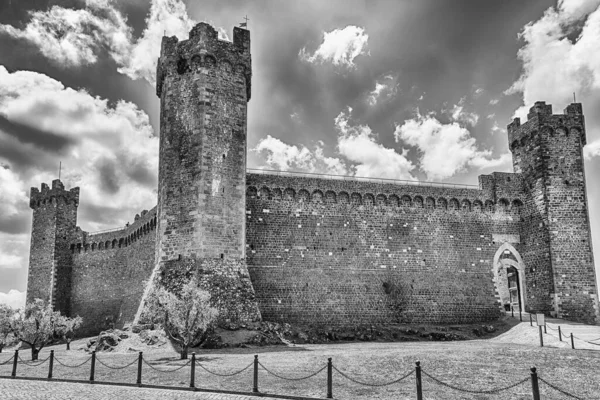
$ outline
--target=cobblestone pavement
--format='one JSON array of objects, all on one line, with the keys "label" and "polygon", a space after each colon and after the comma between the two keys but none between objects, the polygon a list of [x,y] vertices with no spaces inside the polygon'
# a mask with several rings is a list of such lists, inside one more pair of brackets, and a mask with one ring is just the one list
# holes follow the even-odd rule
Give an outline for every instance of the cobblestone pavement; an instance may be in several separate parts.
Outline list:
[{"label": "cobblestone pavement", "polygon": [[[67,400],[74,399],[97,400],[121,399],[134,400],[156,400],[160,399],[187,400],[255,400],[256,397],[251,396],[182,391],[159,389],[111,386],[98,384],[94,385],[78,383],[55,382],[0,379],[0,398],[4,400]],[[260,397],[265,400],[274,399],[270,397]]]}]

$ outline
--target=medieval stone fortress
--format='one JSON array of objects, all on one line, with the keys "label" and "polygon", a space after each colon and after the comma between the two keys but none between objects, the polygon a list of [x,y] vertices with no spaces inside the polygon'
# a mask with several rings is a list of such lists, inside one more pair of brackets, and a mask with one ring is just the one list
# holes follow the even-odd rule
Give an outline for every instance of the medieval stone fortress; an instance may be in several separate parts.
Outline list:
[{"label": "medieval stone fortress", "polygon": [[79,188],[66,189],[59,179],[30,190],[33,220],[27,301],[40,298],[51,301],[57,311],[85,318],[82,333],[94,334],[112,325],[120,327],[133,322],[142,314],[145,295],[152,284],[175,290],[192,275],[198,275],[217,303],[221,320],[230,322],[265,321],[343,325],[392,322],[465,323],[495,320],[510,308],[593,324],[600,322],[600,312],[593,259],[582,149],[587,140],[581,103],[572,103],[560,114],[553,113],[552,106],[539,100],[530,110],[527,121],[514,120],[507,126],[515,173],[481,175],[477,186],[417,183],[388,180],[246,172],[247,105],[251,98],[250,31],[236,26],[232,42],[219,40],[216,30],[205,22],[194,26],[187,41],[164,36],[158,65],[156,94],[161,98],[159,181],[157,207],[139,212],[132,224],[111,231],[88,233],[77,227]]}]

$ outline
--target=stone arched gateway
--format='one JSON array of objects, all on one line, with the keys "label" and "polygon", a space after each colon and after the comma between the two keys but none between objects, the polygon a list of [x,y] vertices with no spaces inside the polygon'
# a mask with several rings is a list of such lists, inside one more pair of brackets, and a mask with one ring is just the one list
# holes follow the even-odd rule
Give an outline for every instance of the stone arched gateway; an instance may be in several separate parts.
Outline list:
[{"label": "stone arched gateway", "polygon": [[[494,255],[493,264],[494,280],[496,291],[498,295],[501,309],[505,312],[505,304],[512,304],[515,311],[521,310],[526,311],[527,307],[525,265],[518,251],[509,243],[504,243],[499,248]],[[513,289],[509,288],[512,282]],[[519,297],[515,300],[515,294]],[[510,276],[511,273],[516,275]]]}]

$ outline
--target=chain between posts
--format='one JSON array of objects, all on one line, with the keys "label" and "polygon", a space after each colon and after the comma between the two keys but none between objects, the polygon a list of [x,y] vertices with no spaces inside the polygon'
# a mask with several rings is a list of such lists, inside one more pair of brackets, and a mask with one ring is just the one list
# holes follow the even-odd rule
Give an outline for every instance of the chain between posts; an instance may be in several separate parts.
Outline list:
[{"label": "chain between posts", "polygon": [[278,378],[290,381],[298,381],[308,379],[318,374],[327,368],[327,365],[323,366],[322,368],[315,372],[309,375],[304,377],[294,378],[285,377],[277,374],[266,368],[263,364],[259,362],[258,364],[268,373]]},{"label": "chain between posts", "polygon": [[550,387],[556,391],[560,392],[562,394],[571,398],[579,400],[583,400],[583,398],[577,396],[567,392],[559,388],[548,382],[542,378],[538,376],[538,380],[542,382]]},{"label": "chain between posts", "polygon": [[184,364],[174,369],[166,370],[162,370],[158,368],[155,368],[155,366],[147,361],[143,358],[143,362],[152,369],[158,372],[166,373],[170,373],[178,371],[191,364],[191,360],[189,360]]},{"label": "chain between posts", "polygon": [[3,362],[0,362],[0,365],[6,365],[10,363],[10,361],[11,363],[14,357],[14,355],[10,357],[10,358]]},{"label": "chain between posts", "polygon": [[230,374],[224,373],[218,373],[210,370],[204,367],[201,363],[197,363],[197,367],[198,366],[209,373],[218,376],[224,377],[228,377],[236,375],[241,373],[245,371],[249,368],[255,363],[253,362],[249,364],[249,365],[242,369],[233,373],[228,373]]},{"label": "chain between posts", "polygon": [[518,386],[530,380],[530,378],[528,377],[508,386],[504,387],[491,389],[487,390],[481,390],[467,389],[461,388],[451,385],[436,378],[429,374],[425,371],[421,370],[422,374],[428,377],[437,383],[441,385],[458,391],[475,394],[493,394],[508,390]]},{"label": "chain between posts", "polygon": [[137,362],[138,362],[138,358],[137,358],[130,363],[126,365],[117,367],[109,366],[111,365],[106,364],[97,357],[96,356],[95,360],[102,365],[110,369],[117,370],[125,369],[126,368],[131,366]]},{"label": "chain between posts", "polygon": [[353,378],[349,376],[335,367],[334,365],[333,368],[336,371],[345,378],[355,383],[366,386],[377,387],[388,386],[402,381],[412,375],[416,371],[411,369],[408,373],[393,381],[385,383],[369,383],[360,381]]},{"label": "chain between posts", "polygon": [[57,358],[54,355],[54,361],[63,366],[69,368],[78,368],[82,366],[91,360],[92,357],[91,356],[83,362],[79,364],[75,365],[69,365],[62,362]]},{"label": "chain between posts", "polygon": [[49,357],[46,358],[42,360],[30,361],[23,360],[19,355],[18,358],[23,364],[24,364],[31,367],[36,367],[41,365],[48,361]]}]

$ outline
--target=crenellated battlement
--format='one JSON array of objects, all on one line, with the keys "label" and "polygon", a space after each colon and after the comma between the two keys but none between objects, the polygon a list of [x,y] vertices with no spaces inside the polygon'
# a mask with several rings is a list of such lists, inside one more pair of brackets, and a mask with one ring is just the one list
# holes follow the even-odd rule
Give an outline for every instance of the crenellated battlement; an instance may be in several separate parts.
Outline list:
[{"label": "crenellated battlement", "polygon": [[365,182],[354,180],[331,180],[314,177],[295,177],[261,174],[247,174],[246,202],[256,199],[262,200],[320,204],[324,206],[337,204],[348,207],[381,207],[421,209],[432,212],[501,212],[521,213],[525,194],[522,190],[522,184],[519,176],[514,174],[495,174],[481,176],[482,188],[456,188],[421,185],[399,185],[395,183]]},{"label": "crenellated battlement", "polygon": [[156,90],[157,96],[161,97],[165,78],[170,75],[177,75],[210,73],[211,69],[234,74],[245,80],[248,102],[251,96],[251,75],[250,34],[248,30],[235,27],[233,33],[234,38],[233,42],[219,40],[217,32],[211,25],[201,22],[191,29],[188,40],[179,41],[177,37],[163,37],[161,47],[161,54],[157,67],[157,83]]},{"label": "crenellated battlement", "polygon": [[147,235],[155,232],[156,224],[156,206],[151,211],[144,210],[139,214],[135,215],[134,222],[123,227],[104,231],[88,233],[80,230],[80,235],[76,236],[77,241],[70,244],[71,253],[84,253],[90,251],[115,249],[129,246],[135,243],[143,237]]},{"label": "crenellated battlement", "polygon": [[531,107],[527,116],[528,120],[525,123],[521,124],[520,118],[516,118],[507,126],[510,149],[513,153],[529,146],[536,146],[542,141],[551,141],[559,136],[576,135],[580,137],[582,145],[586,145],[586,137],[584,125],[584,119],[581,103],[572,103],[566,107],[563,114],[552,114],[552,105],[547,104],[543,101],[538,101]]},{"label": "crenellated battlement", "polygon": [[30,197],[30,208],[35,209],[46,204],[56,204],[57,199],[63,199],[67,203],[73,203],[73,205],[78,206],[79,202],[80,187],[76,187],[69,190],[65,190],[63,183],[57,179],[52,181],[51,189],[46,183],[41,183],[41,190],[34,187],[31,188]]}]

